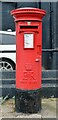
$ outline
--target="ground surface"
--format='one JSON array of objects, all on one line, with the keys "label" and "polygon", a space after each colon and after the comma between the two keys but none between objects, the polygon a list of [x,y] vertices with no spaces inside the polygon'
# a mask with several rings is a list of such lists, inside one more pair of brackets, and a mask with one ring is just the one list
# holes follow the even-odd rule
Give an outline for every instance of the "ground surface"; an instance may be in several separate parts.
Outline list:
[{"label": "ground surface", "polygon": [[[38,112],[37,114],[23,114],[23,113],[17,113],[17,112],[15,112],[15,101],[14,98],[13,99],[10,99],[3,102],[3,104],[2,105],[0,104],[0,118],[56,118],[56,99],[55,98],[49,98],[49,99],[42,99],[42,110],[41,110],[41,113]],[[0,103],[1,103],[1,102]]]}]

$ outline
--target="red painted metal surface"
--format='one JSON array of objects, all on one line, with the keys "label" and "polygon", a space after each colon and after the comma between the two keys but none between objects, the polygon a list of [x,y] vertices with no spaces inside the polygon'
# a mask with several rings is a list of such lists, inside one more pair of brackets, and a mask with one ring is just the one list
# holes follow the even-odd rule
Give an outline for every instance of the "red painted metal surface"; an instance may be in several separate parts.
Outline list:
[{"label": "red painted metal surface", "polygon": [[20,9],[12,10],[11,13],[13,15],[16,22],[16,87],[17,89],[28,90],[32,90],[39,89],[41,88],[41,84],[42,80],[41,82],[42,76],[41,77],[42,61],[42,19],[45,14],[45,12],[46,11],[35,8],[25,8],[21,9],[23,8]]}]

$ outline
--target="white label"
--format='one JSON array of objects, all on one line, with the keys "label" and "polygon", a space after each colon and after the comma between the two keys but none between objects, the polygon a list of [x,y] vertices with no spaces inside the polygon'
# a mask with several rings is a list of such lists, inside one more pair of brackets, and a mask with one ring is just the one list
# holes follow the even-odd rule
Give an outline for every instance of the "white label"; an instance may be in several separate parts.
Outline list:
[{"label": "white label", "polygon": [[27,33],[25,34],[24,35],[24,48],[34,48],[33,41],[33,34],[29,34]]}]

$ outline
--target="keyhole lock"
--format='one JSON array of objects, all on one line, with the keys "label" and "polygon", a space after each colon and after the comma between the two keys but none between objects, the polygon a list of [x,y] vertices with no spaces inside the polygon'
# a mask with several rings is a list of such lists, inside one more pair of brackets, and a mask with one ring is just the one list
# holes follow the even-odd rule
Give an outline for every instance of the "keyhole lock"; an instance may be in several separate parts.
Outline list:
[{"label": "keyhole lock", "polygon": [[34,60],[37,62],[38,62],[41,60],[39,59]]}]

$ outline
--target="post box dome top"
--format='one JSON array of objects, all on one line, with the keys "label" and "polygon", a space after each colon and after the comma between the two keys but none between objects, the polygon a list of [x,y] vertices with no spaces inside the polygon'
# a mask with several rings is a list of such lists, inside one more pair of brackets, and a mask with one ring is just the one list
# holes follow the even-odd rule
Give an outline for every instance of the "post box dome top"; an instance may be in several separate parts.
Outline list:
[{"label": "post box dome top", "polygon": [[42,21],[43,16],[46,14],[46,11],[41,9],[36,8],[32,8],[28,7],[29,8],[19,8],[11,11],[11,15],[13,15],[13,19],[14,17],[15,21],[26,20],[35,20]]}]

